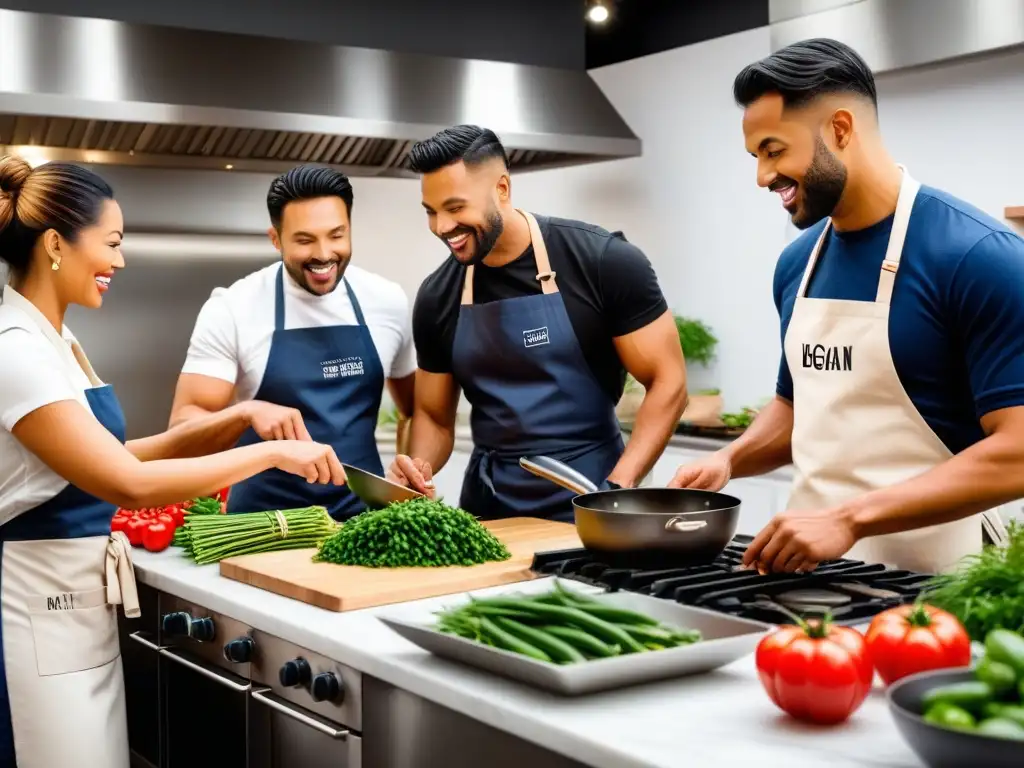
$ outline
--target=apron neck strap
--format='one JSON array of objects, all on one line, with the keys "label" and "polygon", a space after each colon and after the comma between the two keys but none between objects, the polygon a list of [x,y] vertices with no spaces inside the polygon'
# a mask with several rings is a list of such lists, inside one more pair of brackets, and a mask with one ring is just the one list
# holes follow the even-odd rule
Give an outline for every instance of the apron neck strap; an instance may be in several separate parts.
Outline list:
[{"label": "apron neck strap", "polygon": [[[541,283],[542,293],[547,294],[559,293],[555,279],[556,273],[551,268],[548,252],[538,223],[535,217],[527,211],[515,209],[526,220],[530,233],[537,269],[536,279]],[[473,305],[473,279],[475,272],[475,265],[471,264],[466,269],[464,279],[461,301],[461,305]]]},{"label": "apron neck strap", "polygon": [[93,386],[101,386],[102,382],[98,377],[80,345],[76,343],[69,343],[46,319],[36,306],[10,286],[6,286],[3,290],[4,302],[21,309],[41,331],[66,364],[70,366],[76,365],[83,371]]},{"label": "apron neck strap", "polygon": [[[285,330],[285,312],[283,267],[282,263],[277,275],[275,289],[275,331],[281,331]],[[354,312],[357,325],[362,326],[366,325],[364,316],[359,303],[347,279],[341,278],[343,282]]]},{"label": "apron neck strap", "polygon": [[[898,165],[902,172],[901,184],[886,253],[882,263],[875,302],[886,305],[890,302],[915,199],[921,184],[913,179],[903,165]],[[804,298],[811,277],[833,224],[829,218],[813,249],[797,292],[797,298]]]}]

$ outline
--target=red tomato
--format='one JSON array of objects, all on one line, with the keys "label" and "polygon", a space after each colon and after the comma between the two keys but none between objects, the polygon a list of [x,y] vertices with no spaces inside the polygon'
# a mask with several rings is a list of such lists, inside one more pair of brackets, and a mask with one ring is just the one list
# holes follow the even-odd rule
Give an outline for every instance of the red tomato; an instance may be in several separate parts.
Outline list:
[{"label": "red tomato", "polygon": [[161,512],[156,516],[155,520],[164,524],[173,530],[176,526],[175,519],[173,515],[166,512]]},{"label": "red tomato", "polygon": [[174,532],[174,528],[162,522],[154,522],[149,524],[143,529],[142,536],[143,545],[148,551],[155,552],[163,551],[170,545],[173,539]]},{"label": "red tomato", "polygon": [[868,658],[864,638],[854,629],[834,625],[827,619],[801,622],[799,626],[784,625],[762,639],[756,650],[755,661],[761,682],[772,701],[781,709],[796,719],[822,724],[835,724],[844,721],[860,707],[871,688],[874,671]]},{"label": "red tomato", "polygon": [[184,511],[180,505],[172,505],[164,509],[166,513],[172,515],[176,527],[180,527],[184,522],[185,515]]},{"label": "red tomato", "polygon": [[875,616],[865,635],[869,656],[875,668],[885,683],[890,684],[908,675],[928,670],[969,666],[971,661],[971,642],[968,633],[955,616],[929,605],[918,604],[898,606]]},{"label": "red tomato", "polygon": [[152,522],[140,517],[136,517],[128,521],[124,530],[130,542],[133,546],[141,546],[143,530]]},{"label": "red tomato", "polygon": [[118,513],[112,518],[111,525],[111,532],[120,531],[124,531],[131,518],[127,515]]}]

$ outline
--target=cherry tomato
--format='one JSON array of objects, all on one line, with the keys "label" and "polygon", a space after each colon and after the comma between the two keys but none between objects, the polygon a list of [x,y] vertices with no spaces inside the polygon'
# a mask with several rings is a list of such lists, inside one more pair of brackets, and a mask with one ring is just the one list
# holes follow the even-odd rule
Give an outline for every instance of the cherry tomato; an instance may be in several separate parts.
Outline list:
[{"label": "cherry tomato", "polygon": [[141,546],[143,530],[149,525],[151,521],[140,517],[136,517],[128,521],[124,530],[130,542],[133,546]]},{"label": "cherry tomato", "polygon": [[867,654],[864,638],[854,629],[834,625],[827,617],[801,623],[797,626],[784,625],[763,638],[756,649],[755,662],[761,682],[771,700],[781,709],[796,719],[821,724],[835,724],[844,721],[860,707],[871,688],[874,671]]},{"label": "cherry tomato", "polygon": [[111,532],[120,531],[125,531],[127,525],[132,518],[127,515],[118,513],[112,518],[111,525]]},{"label": "cherry tomato", "polygon": [[148,551],[155,552],[163,551],[170,545],[173,539],[174,532],[174,528],[162,522],[152,522],[143,529],[142,536],[143,545]]},{"label": "cherry tomato", "polygon": [[170,515],[173,519],[176,527],[180,527],[184,522],[185,514],[181,505],[171,505],[165,508],[165,513]]},{"label": "cherry tomato", "polygon": [[870,660],[884,682],[888,684],[914,673],[937,669],[969,666],[971,661],[971,640],[966,630],[956,617],[947,612],[926,604],[897,606],[875,616],[865,635]]}]

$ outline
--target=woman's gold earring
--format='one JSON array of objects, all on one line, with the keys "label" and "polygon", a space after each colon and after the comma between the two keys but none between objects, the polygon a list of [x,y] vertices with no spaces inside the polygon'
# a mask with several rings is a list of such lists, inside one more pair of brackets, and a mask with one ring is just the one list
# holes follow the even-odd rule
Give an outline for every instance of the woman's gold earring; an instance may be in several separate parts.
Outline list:
[{"label": "woman's gold earring", "polygon": [[57,271],[60,269],[60,265],[59,261],[54,261],[56,262],[52,262],[51,267],[52,271]]}]

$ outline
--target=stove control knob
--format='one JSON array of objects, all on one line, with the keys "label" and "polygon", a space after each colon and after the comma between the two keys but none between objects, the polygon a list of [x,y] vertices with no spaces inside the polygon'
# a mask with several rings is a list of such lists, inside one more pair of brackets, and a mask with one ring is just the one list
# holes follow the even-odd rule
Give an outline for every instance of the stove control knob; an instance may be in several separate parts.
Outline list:
[{"label": "stove control knob", "polygon": [[285,662],[281,667],[279,671],[279,680],[282,686],[289,687],[305,686],[309,683],[311,675],[311,671],[309,663],[304,658],[298,658]]},{"label": "stove control knob", "polygon": [[192,620],[191,616],[186,612],[174,612],[166,614],[162,617],[162,633],[170,637],[179,636],[188,636]]},{"label": "stove control knob", "polygon": [[224,645],[223,654],[225,659],[230,662],[237,663],[246,663],[250,662],[255,648],[255,644],[252,638],[245,636],[230,641]]},{"label": "stove control knob", "polygon": [[326,701],[332,702],[342,697],[343,693],[340,683],[336,676],[330,672],[325,672],[316,675],[313,679],[310,692],[313,700],[317,702]]},{"label": "stove control knob", "polygon": [[205,617],[198,619],[192,619],[191,626],[189,632],[189,636],[200,642],[208,642],[214,640],[215,636],[215,624],[211,618]]}]

